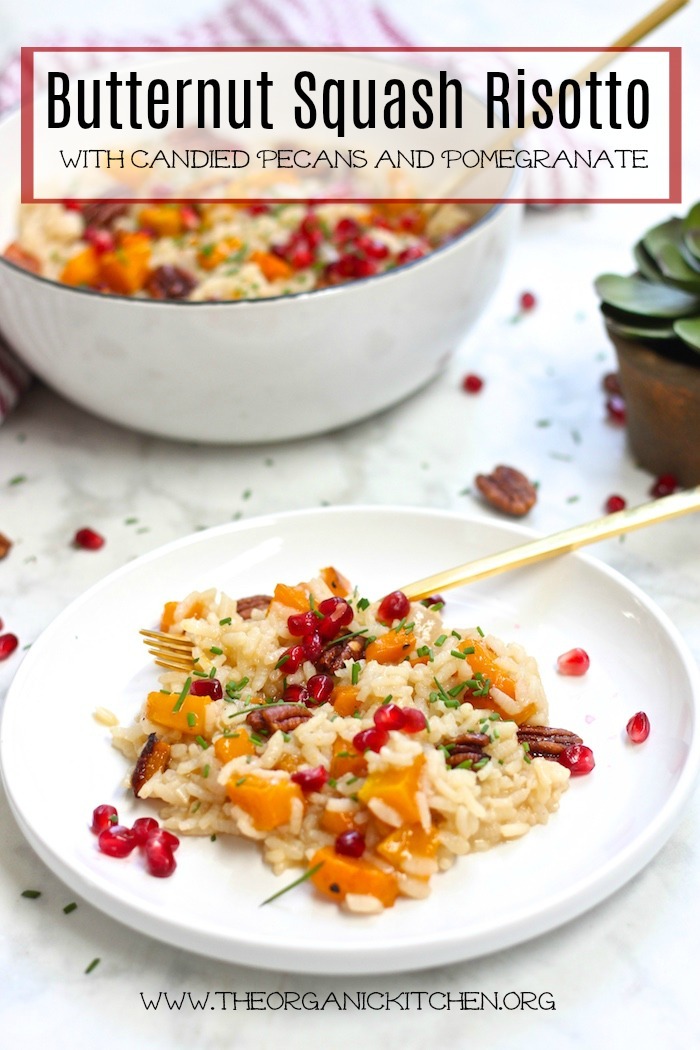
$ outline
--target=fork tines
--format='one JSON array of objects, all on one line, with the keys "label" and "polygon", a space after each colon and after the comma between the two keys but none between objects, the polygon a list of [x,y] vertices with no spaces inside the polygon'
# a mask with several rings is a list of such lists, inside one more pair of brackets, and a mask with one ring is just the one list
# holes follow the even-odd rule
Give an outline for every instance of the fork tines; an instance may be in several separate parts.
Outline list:
[{"label": "fork tines", "polygon": [[188,639],[174,636],[159,632],[144,629],[139,632],[144,638],[144,643],[149,647],[148,652],[154,656],[157,665],[172,670],[191,671],[193,666],[193,643]]}]

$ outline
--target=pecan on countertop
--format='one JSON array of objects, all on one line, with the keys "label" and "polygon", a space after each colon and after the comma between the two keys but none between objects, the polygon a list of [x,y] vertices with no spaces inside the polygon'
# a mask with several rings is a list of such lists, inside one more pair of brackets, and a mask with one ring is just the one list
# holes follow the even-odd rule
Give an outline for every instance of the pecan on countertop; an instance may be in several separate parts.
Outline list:
[{"label": "pecan on countertop", "polygon": [[138,797],[140,792],[144,785],[155,773],[164,771],[168,766],[170,758],[170,744],[158,740],[156,733],[150,733],[136,763],[131,779],[131,784],[134,794]]},{"label": "pecan on countertop", "polygon": [[4,534],[0,533],[0,560],[6,557],[10,550],[13,544],[11,540],[7,537]]},{"label": "pecan on countertop", "polygon": [[528,513],[537,500],[537,493],[535,487],[524,474],[514,468],[503,465],[498,465],[491,475],[478,474],[475,479],[475,483],[479,491],[487,502],[500,511],[511,516],[521,517]]},{"label": "pecan on countertop", "polygon": [[474,765],[483,760],[489,761],[489,756],[483,754],[483,748],[492,741],[487,734],[476,732],[462,734],[447,745],[445,760],[448,766],[455,768],[466,762],[470,762]]},{"label": "pecan on countertop", "polygon": [[274,704],[251,711],[246,718],[246,722],[255,732],[269,734],[279,730],[286,732],[291,732],[308,719],[312,717],[312,712],[302,704],[293,703]]},{"label": "pecan on countertop", "polygon": [[360,659],[367,644],[365,639],[359,635],[343,640],[343,639],[326,647],[318,658],[313,662],[318,672],[332,674],[342,669],[346,661]]},{"label": "pecan on countertop", "polygon": [[533,757],[541,757],[552,760],[557,760],[560,754],[569,746],[583,743],[582,738],[572,732],[565,729],[538,725],[522,724],[517,731],[518,742],[528,745],[528,753]]},{"label": "pecan on countertop", "polygon": [[250,620],[253,609],[267,610],[272,601],[272,596],[261,594],[236,599],[236,610],[243,620]]}]

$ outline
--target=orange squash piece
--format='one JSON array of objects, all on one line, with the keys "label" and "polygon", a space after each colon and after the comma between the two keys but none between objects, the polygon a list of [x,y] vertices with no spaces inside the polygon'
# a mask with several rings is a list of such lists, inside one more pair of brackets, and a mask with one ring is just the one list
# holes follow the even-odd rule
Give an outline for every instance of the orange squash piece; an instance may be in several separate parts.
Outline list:
[{"label": "orange squash piece", "polygon": [[91,287],[97,284],[99,279],[99,263],[97,254],[91,245],[68,260],[65,265],[59,279],[63,283],[75,287],[84,286]]},{"label": "orange squash piece", "polygon": [[417,802],[417,795],[420,777],[425,760],[421,753],[411,766],[392,769],[371,773],[357,793],[359,800],[366,805],[372,798],[377,798],[393,809],[400,817],[404,824],[415,824],[420,822],[420,813]]},{"label": "orange squash piece", "polygon": [[251,755],[256,753],[256,748],[247,731],[242,728],[228,735],[217,738],[214,742],[214,750],[215,756],[223,765],[235,758],[245,755]]},{"label": "orange squash piece", "polygon": [[308,594],[299,587],[295,587],[280,583],[275,586],[273,600],[287,608],[291,608],[300,612],[308,612],[310,608]]},{"label": "orange squash piece", "polygon": [[357,699],[359,690],[357,686],[349,685],[337,685],[334,689],[331,698],[331,702],[336,713],[344,717],[351,716],[358,710],[361,705]]},{"label": "orange squash piece", "polygon": [[365,658],[369,661],[373,660],[381,664],[396,664],[402,661],[406,656],[410,656],[416,646],[416,638],[412,631],[407,631],[403,629],[392,629],[369,644],[365,651]]},{"label": "orange squash piece", "polygon": [[345,598],[350,592],[351,586],[349,581],[332,566],[328,566],[320,570],[320,575],[333,594],[333,595]]},{"label": "orange squash piece", "polygon": [[230,801],[243,809],[250,816],[258,830],[268,831],[289,823],[292,812],[292,803],[294,799],[304,800],[301,788],[287,777],[275,780],[260,777],[253,774],[230,778],[226,788]]},{"label": "orange squash piece", "polygon": [[134,294],[143,288],[150,269],[151,242],[149,237],[141,233],[130,233],[121,235],[118,247],[113,251],[106,252],[99,257],[99,281],[112,291],[126,295]]},{"label": "orange squash piece", "polygon": [[284,260],[272,253],[260,251],[255,251],[250,254],[249,260],[258,266],[266,280],[270,282],[291,277],[294,273],[293,267]]},{"label": "orange squash piece", "polygon": [[367,764],[364,755],[357,752],[351,743],[336,737],[333,746],[333,750],[330,768],[330,777],[336,780],[347,773],[357,776],[364,776],[367,770]]},{"label": "orange squash piece", "polygon": [[211,702],[211,697],[187,694],[178,710],[174,710],[179,698],[177,693],[150,692],[147,697],[146,706],[146,717],[151,721],[159,725],[179,731],[184,734],[195,736],[204,734],[207,704]]},{"label": "orange squash piece", "polygon": [[242,246],[242,242],[235,236],[223,238],[220,242],[205,245],[197,254],[197,261],[200,267],[208,271],[213,270],[226,260],[233,253],[239,250]]},{"label": "orange squash piece", "polygon": [[160,625],[160,631],[167,634],[174,622],[175,611],[179,603],[177,601],[165,602],[161,616]]},{"label": "orange squash piece", "polygon": [[38,258],[24,249],[16,242],[12,242],[7,247],[3,253],[3,257],[18,266],[30,272],[37,274],[41,273],[41,263]]},{"label": "orange squash piece", "polygon": [[512,698],[515,699],[515,684],[511,678],[494,663],[498,656],[486,644],[483,640],[472,640],[459,644],[460,651],[474,647],[474,653],[467,653],[467,659],[473,673],[480,673],[490,680],[491,684]]},{"label": "orange squash piece", "polygon": [[310,869],[320,864],[320,868],[311,878],[312,883],[325,896],[337,903],[341,903],[348,893],[370,895],[380,900],[384,907],[392,907],[398,893],[398,883],[395,875],[384,871],[362,858],[357,859],[338,855],[330,845],[318,850],[310,860]]},{"label": "orange squash piece", "polygon": [[152,205],[145,207],[140,211],[138,220],[141,227],[152,231],[159,236],[177,236],[183,232],[184,228],[181,208],[178,204],[164,203],[157,205]]},{"label": "orange squash piece", "polygon": [[402,869],[404,864],[413,857],[428,858],[433,858],[437,850],[437,831],[433,829],[426,833],[420,823],[395,829],[388,835],[375,847],[378,854],[398,869]]},{"label": "orange squash piece", "polygon": [[321,816],[319,823],[321,828],[330,834],[336,836],[346,831],[354,828],[353,812],[347,810],[341,811],[326,808]]}]

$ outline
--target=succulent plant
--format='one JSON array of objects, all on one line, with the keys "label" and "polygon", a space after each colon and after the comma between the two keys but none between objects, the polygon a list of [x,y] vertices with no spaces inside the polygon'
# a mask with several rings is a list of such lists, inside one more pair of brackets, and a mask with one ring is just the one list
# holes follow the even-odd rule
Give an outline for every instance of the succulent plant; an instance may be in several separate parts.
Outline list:
[{"label": "succulent plant", "polygon": [[643,341],[665,356],[682,356],[700,365],[700,201],[692,207],[684,218],[672,218],[648,230],[633,249],[638,272],[630,276],[604,274],[596,279],[595,288],[602,302],[602,310],[611,329],[620,336],[631,341]]}]

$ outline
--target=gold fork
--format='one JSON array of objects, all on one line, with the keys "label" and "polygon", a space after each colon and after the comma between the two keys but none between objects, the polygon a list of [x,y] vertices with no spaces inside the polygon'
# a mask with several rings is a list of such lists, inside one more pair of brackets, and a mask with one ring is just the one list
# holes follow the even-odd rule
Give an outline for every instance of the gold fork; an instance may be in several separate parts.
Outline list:
[{"label": "gold fork", "polygon": [[[570,528],[440,572],[400,588],[410,600],[418,600],[448,589],[491,576],[507,570],[524,566],[653,524],[700,510],[700,486],[693,489],[668,496],[634,507],[603,516],[587,523]],[[194,664],[192,655],[193,643],[187,639],[159,632],[142,630],[145,641],[159,666],[178,671],[192,671]]]}]

